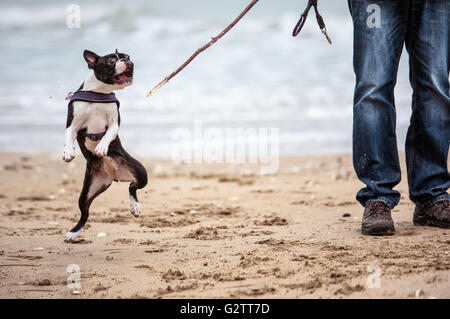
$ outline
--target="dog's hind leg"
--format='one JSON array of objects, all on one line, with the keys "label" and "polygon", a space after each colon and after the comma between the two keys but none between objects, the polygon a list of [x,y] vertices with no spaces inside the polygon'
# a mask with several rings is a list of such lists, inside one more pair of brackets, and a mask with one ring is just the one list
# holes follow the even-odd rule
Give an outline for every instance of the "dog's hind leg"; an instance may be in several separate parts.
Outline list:
[{"label": "dog's hind leg", "polygon": [[87,221],[89,216],[89,208],[91,204],[96,197],[102,193],[110,186],[112,182],[112,178],[105,172],[101,170],[93,169],[92,165],[87,164],[83,188],[80,195],[78,203],[81,214],[80,220],[78,222],[65,236],[65,242],[71,242],[77,238],[81,230]]},{"label": "dog's hind leg", "polygon": [[132,167],[132,173],[134,177],[134,181],[131,182],[129,187],[130,205],[130,211],[134,217],[139,217],[141,213],[141,206],[138,200],[137,195],[137,190],[143,188],[147,185],[148,179],[146,170],[143,165],[136,160],[132,159],[128,160],[128,164]]}]

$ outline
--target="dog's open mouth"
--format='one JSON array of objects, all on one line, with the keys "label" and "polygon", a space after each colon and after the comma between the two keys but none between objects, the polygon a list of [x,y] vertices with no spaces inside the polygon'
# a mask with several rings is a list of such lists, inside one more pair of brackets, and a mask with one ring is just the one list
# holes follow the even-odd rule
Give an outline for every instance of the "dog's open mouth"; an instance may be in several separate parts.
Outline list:
[{"label": "dog's open mouth", "polygon": [[133,78],[133,71],[127,69],[123,72],[114,76],[114,81],[119,84],[123,84],[132,82]]}]

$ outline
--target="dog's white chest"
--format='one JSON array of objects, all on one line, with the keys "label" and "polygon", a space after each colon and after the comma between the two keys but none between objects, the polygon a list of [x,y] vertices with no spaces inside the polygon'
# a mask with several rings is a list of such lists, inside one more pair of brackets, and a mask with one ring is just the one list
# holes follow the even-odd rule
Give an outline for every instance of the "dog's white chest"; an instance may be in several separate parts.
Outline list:
[{"label": "dog's white chest", "polygon": [[[118,112],[116,103],[96,103],[80,101],[75,101],[73,104],[73,121],[76,122],[81,129],[86,129],[88,134],[99,134],[105,132],[111,122],[117,122],[118,116]],[[92,141],[87,138],[85,144],[88,150],[93,151],[99,142],[100,141]]]},{"label": "dog's white chest", "polygon": [[77,101],[73,103],[74,121],[81,121],[80,126],[82,129],[86,128],[88,133],[92,134],[96,134],[101,133],[105,131],[109,123],[117,120],[118,116],[117,106],[116,103],[94,103],[81,101]]}]

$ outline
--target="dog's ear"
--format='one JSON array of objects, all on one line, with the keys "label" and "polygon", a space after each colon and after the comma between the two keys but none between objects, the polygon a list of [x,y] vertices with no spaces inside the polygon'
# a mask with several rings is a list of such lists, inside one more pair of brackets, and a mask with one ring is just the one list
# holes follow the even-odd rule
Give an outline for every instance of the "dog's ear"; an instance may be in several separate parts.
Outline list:
[{"label": "dog's ear", "polygon": [[88,50],[85,50],[83,54],[84,58],[88,65],[89,69],[93,69],[95,64],[96,64],[99,58],[99,56],[93,52]]}]

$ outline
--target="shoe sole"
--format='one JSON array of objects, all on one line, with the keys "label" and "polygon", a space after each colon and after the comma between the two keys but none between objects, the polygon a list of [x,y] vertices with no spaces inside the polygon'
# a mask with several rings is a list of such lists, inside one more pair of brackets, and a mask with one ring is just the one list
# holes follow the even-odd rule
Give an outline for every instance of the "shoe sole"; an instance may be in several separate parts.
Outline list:
[{"label": "shoe sole", "polygon": [[362,227],[361,230],[361,234],[366,235],[378,236],[391,235],[395,234],[395,229],[392,225],[392,227],[388,226],[376,226],[374,227],[366,228]]},{"label": "shoe sole", "polygon": [[413,217],[413,221],[414,225],[419,226],[428,226],[437,227],[441,228],[448,229],[450,228],[450,223],[447,223],[427,215],[420,215],[416,213],[414,213]]}]

